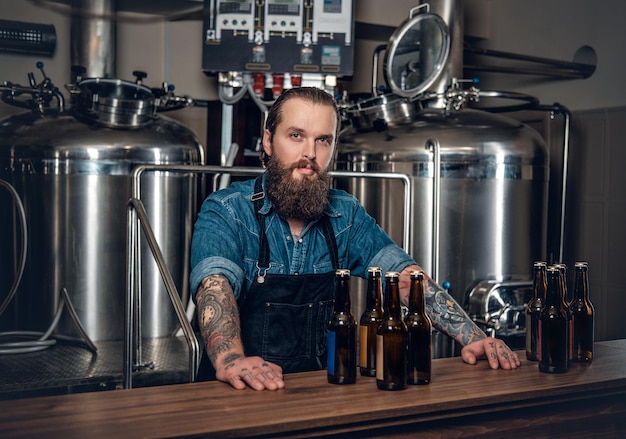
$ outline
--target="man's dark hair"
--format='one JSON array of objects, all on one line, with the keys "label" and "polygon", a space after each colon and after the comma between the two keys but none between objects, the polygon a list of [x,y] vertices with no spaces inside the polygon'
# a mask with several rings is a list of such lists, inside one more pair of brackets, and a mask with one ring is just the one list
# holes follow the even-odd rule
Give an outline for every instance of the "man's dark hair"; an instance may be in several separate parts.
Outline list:
[{"label": "man's dark hair", "polygon": [[[299,98],[314,104],[325,105],[332,107],[337,115],[337,131],[335,134],[335,142],[340,125],[340,118],[338,108],[334,98],[327,92],[321,89],[314,87],[298,87],[284,91],[276,100],[269,110],[265,125],[265,129],[269,130],[270,136],[270,141],[272,143],[276,128],[282,120],[282,108],[285,102],[294,98]],[[260,153],[261,161],[265,167],[269,159],[262,147]]]}]

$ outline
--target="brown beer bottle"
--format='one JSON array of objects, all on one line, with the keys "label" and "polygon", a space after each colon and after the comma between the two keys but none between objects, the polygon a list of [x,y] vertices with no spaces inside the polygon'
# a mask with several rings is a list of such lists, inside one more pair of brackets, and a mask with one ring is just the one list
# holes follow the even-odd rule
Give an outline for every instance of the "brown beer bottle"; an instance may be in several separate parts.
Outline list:
[{"label": "brown beer bottle", "polygon": [[351,313],[350,290],[350,270],[341,269],[336,271],[334,311],[328,324],[327,336],[328,346],[327,378],[329,383],[336,384],[351,384],[356,382],[356,327],[356,322]]},{"label": "brown beer bottle", "polygon": [[385,277],[386,285],[385,289],[383,318],[377,330],[376,371],[377,388],[383,390],[401,390],[406,388],[407,376],[406,370],[407,364],[407,327],[402,319],[399,290],[399,272],[386,272]]},{"label": "brown beer bottle", "polygon": [[410,275],[411,282],[409,300],[408,313],[404,320],[407,326],[408,336],[407,344],[408,348],[407,377],[407,383],[412,385],[429,384],[431,377],[431,360],[432,356],[431,343],[431,322],[425,310],[424,275],[423,271],[412,271]]},{"label": "brown beer bottle", "polygon": [[574,297],[570,304],[570,310],[573,322],[573,339],[572,360],[576,362],[592,362],[593,358],[594,332],[594,308],[589,298],[588,266],[586,262],[575,262],[575,268],[576,274],[574,288]]},{"label": "brown beer bottle", "polygon": [[546,292],[546,273],[547,263],[538,261],[533,264],[533,298],[528,302],[526,310],[526,359],[532,361],[538,361],[538,329],[540,314],[544,304]]},{"label": "brown beer bottle", "polygon": [[571,364],[573,353],[573,322],[571,313],[567,302],[568,298],[567,279],[567,267],[565,263],[560,263],[555,265],[559,269],[560,277],[560,288],[559,288],[562,306],[566,311],[568,318],[568,333],[567,337],[568,343],[567,342],[568,356],[568,366],[571,366]]},{"label": "brown beer bottle", "polygon": [[569,323],[567,313],[562,304],[561,293],[561,279],[558,267],[552,266],[547,268],[547,286],[546,301],[542,310],[539,323],[539,371],[547,373],[563,373],[568,371],[568,327]]},{"label": "brown beer bottle", "polygon": [[376,342],[377,330],[383,316],[382,305],[382,289],[381,268],[377,267],[368,267],[368,274],[366,308],[360,317],[359,336],[359,350],[360,354],[359,359],[360,372],[362,376],[368,376],[372,377],[376,376]]}]

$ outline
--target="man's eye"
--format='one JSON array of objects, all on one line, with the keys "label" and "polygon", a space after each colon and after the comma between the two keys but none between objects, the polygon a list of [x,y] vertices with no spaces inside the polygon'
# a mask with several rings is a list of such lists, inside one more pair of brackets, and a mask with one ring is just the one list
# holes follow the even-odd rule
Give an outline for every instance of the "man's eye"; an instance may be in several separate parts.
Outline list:
[{"label": "man's eye", "polygon": [[292,132],[291,137],[295,138],[299,138],[301,137],[299,133],[293,133]]}]

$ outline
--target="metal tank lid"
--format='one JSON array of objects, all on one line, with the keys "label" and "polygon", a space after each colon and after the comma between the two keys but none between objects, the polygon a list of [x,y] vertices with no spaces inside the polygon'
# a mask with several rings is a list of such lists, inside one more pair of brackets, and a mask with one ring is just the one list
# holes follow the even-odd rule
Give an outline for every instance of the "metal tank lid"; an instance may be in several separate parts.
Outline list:
[{"label": "metal tank lid", "polygon": [[77,112],[94,119],[106,126],[131,128],[139,126],[155,117],[157,110],[156,99],[150,88],[131,82],[118,79],[100,78],[89,78],[77,83],[77,89],[76,108]]},{"label": "metal tank lid", "polygon": [[383,71],[386,83],[393,93],[374,96],[358,103],[344,110],[355,128],[364,130],[376,128],[378,124],[394,125],[404,123],[411,120],[417,110],[413,100],[428,90],[438,78],[446,65],[450,50],[450,36],[448,27],[440,16],[427,12],[415,13],[429,5],[421,5],[412,9],[408,18],[394,31],[386,47]]},{"label": "metal tank lid", "polygon": [[401,97],[413,99],[426,91],[437,79],[445,67],[450,50],[450,36],[448,27],[440,16],[429,12],[419,13],[414,13],[427,5],[421,5],[412,9],[409,16],[394,32],[390,38],[385,55],[383,71],[387,83],[394,94]]}]

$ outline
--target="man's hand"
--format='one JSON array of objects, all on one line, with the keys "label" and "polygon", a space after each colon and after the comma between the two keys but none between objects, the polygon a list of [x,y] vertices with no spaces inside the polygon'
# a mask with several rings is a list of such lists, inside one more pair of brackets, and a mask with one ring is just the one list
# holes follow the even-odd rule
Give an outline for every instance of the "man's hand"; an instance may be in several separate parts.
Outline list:
[{"label": "man's hand", "polygon": [[520,360],[517,354],[511,350],[503,341],[492,337],[486,337],[468,344],[461,349],[461,356],[464,362],[472,365],[476,364],[478,359],[485,358],[487,359],[491,368],[496,369],[500,368],[509,370],[518,368],[521,364]]},{"label": "man's hand", "polygon": [[237,356],[229,361],[225,361],[225,366],[216,371],[216,378],[221,381],[228,383],[236,389],[243,390],[248,386],[255,390],[278,390],[284,388],[285,384],[283,380],[282,368],[276,364],[268,362],[257,356],[253,357],[249,357]]}]

